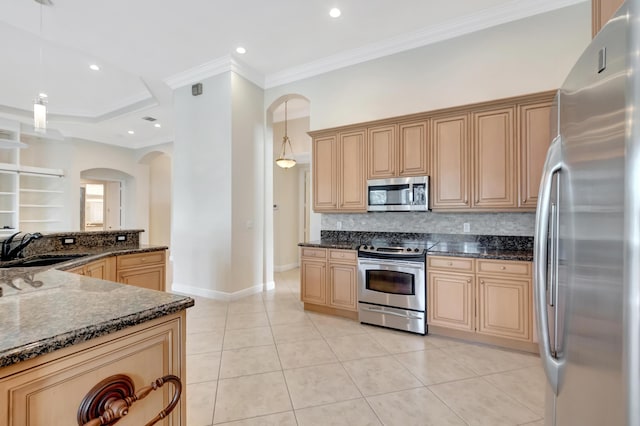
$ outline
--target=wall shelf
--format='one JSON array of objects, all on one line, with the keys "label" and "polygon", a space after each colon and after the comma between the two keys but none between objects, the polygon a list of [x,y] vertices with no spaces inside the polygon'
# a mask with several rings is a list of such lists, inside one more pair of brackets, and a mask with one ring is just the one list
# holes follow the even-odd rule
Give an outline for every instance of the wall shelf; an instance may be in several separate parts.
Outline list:
[{"label": "wall shelf", "polygon": [[36,219],[32,220],[21,220],[18,222],[23,223],[57,223],[61,222],[60,220],[46,219]]},{"label": "wall shelf", "polygon": [[63,205],[45,204],[22,204],[21,203],[20,208],[60,208],[64,207]]},{"label": "wall shelf", "polygon": [[0,149],[12,149],[17,148],[19,149],[26,148],[28,145],[19,141],[15,140],[0,138]]}]

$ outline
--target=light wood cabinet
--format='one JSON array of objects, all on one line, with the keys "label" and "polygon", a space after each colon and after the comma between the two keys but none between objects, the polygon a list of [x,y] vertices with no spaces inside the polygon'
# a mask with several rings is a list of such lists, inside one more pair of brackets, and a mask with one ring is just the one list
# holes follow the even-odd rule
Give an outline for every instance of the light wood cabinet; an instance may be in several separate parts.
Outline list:
[{"label": "light wood cabinet", "polygon": [[472,112],[473,135],[472,139],[473,191],[472,206],[479,208],[517,208],[516,193],[516,151],[514,135],[514,107],[509,107],[477,112]]},{"label": "light wood cabinet", "polygon": [[[185,339],[185,310],[181,312],[69,347],[0,369],[0,393],[5,396],[0,400],[0,423],[7,426],[36,426],[52,424],[77,425],[76,415],[82,400],[92,387],[105,378],[118,374],[128,375],[133,381],[136,390],[151,384],[155,379],[171,374],[183,379],[183,393],[179,403],[171,414],[158,424],[178,426],[186,424]],[[173,385],[165,385],[132,405],[127,416],[117,423],[124,426],[145,424],[167,406],[173,394]]]},{"label": "light wood cabinet", "polygon": [[536,210],[537,204],[539,185],[548,148],[552,140],[550,118],[552,102],[550,100],[531,104],[519,105],[518,109],[519,129],[519,158],[520,172],[519,207]]},{"label": "light wood cabinet", "polygon": [[428,123],[425,119],[417,122],[403,123],[399,124],[399,171],[398,176],[422,176],[429,175],[429,158],[430,153],[428,139]]},{"label": "light wood cabinet", "polygon": [[334,314],[353,318],[357,318],[357,252],[353,250],[346,250],[315,248],[311,249],[302,247],[301,252],[301,268],[300,272],[301,292],[301,299],[305,304],[305,309]]},{"label": "light wood cabinet", "polygon": [[166,291],[166,255],[165,250],[116,256],[117,270],[116,281],[122,283],[159,291]]},{"label": "light wood cabinet", "polygon": [[375,127],[369,128],[367,133],[368,149],[368,166],[367,179],[373,179],[393,178],[397,176],[397,141],[396,137],[397,131],[397,125],[384,125]]},{"label": "light wood cabinet", "polygon": [[431,120],[432,132],[432,185],[431,208],[436,209],[454,209],[470,207],[469,192],[469,129],[468,123],[469,119],[468,113],[448,116],[436,117]]},{"label": "light wood cabinet", "polygon": [[320,212],[325,211],[336,211],[338,206],[337,201],[338,180],[337,167],[337,139],[336,135],[331,135],[313,139],[312,150],[313,184],[313,205],[314,211]]},{"label": "light wood cabinet", "polygon": [[358,211],[365,212],[367,208],[365,169],[365,130],[358,130],[339,134],[338,145],[338,206],[339,210]]},{"label": "light wood cabinet", "polygon": [[623,4],[624,0],[592,0],[592,36],[594,37],[600,30],[613,16],[619,7]]},{"label": "light wood cabinet", "polygon": [[527,342],[532,342],[532,307],[531,262],[428,256],[428,267],[427,297],[428,305],[428,324],[458,330],[476,333],[480,335]]},{"label": "light wood cabinet", "polygon": [[116,281],[116,265],[114,257],[109,257],[100,259],[79,267],[67,270],[68,272],[100,279],[112,281]]}]

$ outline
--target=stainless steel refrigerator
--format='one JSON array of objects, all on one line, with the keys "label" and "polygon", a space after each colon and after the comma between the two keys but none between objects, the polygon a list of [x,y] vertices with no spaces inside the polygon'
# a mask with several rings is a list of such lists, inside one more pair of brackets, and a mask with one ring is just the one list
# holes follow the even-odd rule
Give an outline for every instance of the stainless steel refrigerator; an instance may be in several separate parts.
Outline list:
[{"label": "stainless steel refrigerator", "polygon": [[534,280],[535,306],[541,357],[548,382],[545,425],[572,426],[599,426],[640,425],[640,0],[628,0],[594,39],[575,65],[557,95],[551,122],[556,134],[548,153],[540,189],[535,231]]}]

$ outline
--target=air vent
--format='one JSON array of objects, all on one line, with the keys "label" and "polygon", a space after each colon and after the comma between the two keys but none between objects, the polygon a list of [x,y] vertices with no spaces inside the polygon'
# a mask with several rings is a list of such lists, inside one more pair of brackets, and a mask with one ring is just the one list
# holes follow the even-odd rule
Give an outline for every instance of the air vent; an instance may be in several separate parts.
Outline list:
[{"label": "air vent", "polygon": [[157,119],[153,117],[147,116],[143,117],[142,118],[142,119],[147,121],[152,122],[157,121]]}]

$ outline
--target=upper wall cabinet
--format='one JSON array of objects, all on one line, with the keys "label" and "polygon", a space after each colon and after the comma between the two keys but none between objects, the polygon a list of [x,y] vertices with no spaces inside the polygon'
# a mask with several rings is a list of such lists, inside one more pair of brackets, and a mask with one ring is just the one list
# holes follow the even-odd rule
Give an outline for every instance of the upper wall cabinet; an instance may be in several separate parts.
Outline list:
[{"label": "upper wall cabinet", "polygon": [[623,0],[592,0],[592,36],[594,37],[615,13],[619,7],[623,4]]},{"label": "upper wall cabinet", "polygon": [[409,176],[423,176],[429,174],[429,149],[427,136],[428,132],[427,121],[421,120],[416,122],[382,125],[368,128],[367,133],[367,179],[376,179]]},{"label": "upper wall cabinet", "polygon": [[547,151],[551,141],[551,135],[550,116],[552,104],[551,99],[518,106],[519,140],[519,162],[520,170],[519,207],[535,209],[537,205],[539,186]]},{"label": "upper wall cabinet", "polygon": [[514,138],[515,129],[514,120],[514,107],[508,107],[476,112],[472,112],[473,135],[472,139],[473,191],[474,195],[472,206],[479,208],[490,208],[494,209],[503,208],[509,209],[517,207],[516,192],[516,150]]},{"label": "upper wall cabinet", "polygon": [[469,114],[455,114],[435,117],[431,121],[432,130],[431,134],[432,148],[432,190],[431,201],[433,209],[453,209],[470,207],[469,196]]},{"label": "upper wall cabinet", "polygon": [[326,211],[335,211],[337,208],[337,191],[338,187],[337,180],[337,137],[333,135],[314,138],[312,146],[313,178],[313,206],[314,210],[319,212]]}]

